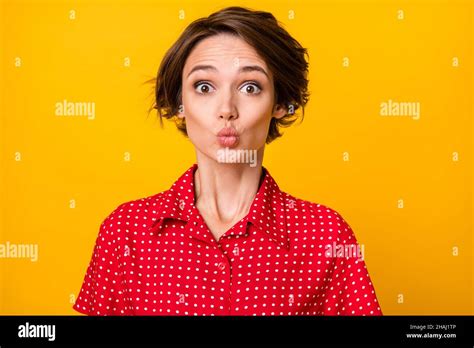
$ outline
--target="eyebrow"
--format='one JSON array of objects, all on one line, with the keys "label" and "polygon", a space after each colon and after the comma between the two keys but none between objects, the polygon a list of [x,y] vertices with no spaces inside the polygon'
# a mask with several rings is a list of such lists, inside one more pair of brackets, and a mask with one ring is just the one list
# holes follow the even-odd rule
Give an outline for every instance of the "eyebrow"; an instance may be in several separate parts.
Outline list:
[{"label": "eyebrow", "polygon": [[[268,79],[269,77],[266,71],[261,67],[257,65],[252,65],[250,66],[246,66],[240,67],[239,72],[250,72],[255,71],[263,73]],[[218,71],[217,68],[211,65],[195,65],[188,74],[187,77],[188,77],[194,72],[199,70],[203,70],[205,71],[207,70]]]}]

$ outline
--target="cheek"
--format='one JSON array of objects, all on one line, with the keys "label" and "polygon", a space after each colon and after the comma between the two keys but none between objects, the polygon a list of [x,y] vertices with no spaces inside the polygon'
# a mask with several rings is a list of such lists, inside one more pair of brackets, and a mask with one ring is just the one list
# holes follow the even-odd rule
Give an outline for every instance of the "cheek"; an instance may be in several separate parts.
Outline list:
[{"label": "cheek", "polygon": [[270,98],[263,98],[263,99],[252,101],[245,100],[242,104],[241,115],[246,115],[245,119],[246,127],[255,129],[255,131],[262,132],[266,132],[272,116],[272,104]]},{"label": "cheek", "polygon": [[202,116],[209,112],[209,105],[204,101],[199,99],[198,97],[194,96],[190,93],[185,92],[183,95],[184,114],[186,119],[186,124],[193,128],[197,128],[205,126],[206,118]]},{"label": "cheek", "polygon": [[189,110],[186,114],[186,127],[188,135],[192,140],[200,141],[204,140],[207,136],[207,132],[210,127],[209,125],[203,117],[199,117],[200,113],[195,110]]},{"label": "cheek", "polygon": [[212,139],[211,132],[213,126],[212,117],[208,117],[211,113],[209,102],[198,96],[194,96],[183,92],[183,97],[184,113],[186,121],[186,126],[188,137],[195,146],[199,148],[208,146],[206,144]]},{"label": "cheek", "polygon": [[272,109],[269,103],[254,103],[247,100],[240,109],[240,128],[244,131],[244,135],[242,139],[242,146],[247,148],[258,149],[264,145],[267,138],[271,116]]}]

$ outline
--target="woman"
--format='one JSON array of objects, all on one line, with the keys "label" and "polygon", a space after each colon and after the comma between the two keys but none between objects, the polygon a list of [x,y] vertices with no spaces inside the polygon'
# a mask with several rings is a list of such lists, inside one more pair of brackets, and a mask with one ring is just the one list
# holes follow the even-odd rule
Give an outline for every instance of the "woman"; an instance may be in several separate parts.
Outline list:
[{"label": "woman", "polygon": [[295,110],[303,109],[308,99],[306,50],[282,28],[271,14],[232,6],[191,23],[163,58],[156,80],[156,107],[161,118],[172,119],[195,147],[197,161],[168,190],[152,196],[121,204],[102,223],[92,259],[74,309],[88,315],[382,315],[381,310],[354,235],[350,227],[336,211],[322,205],[298,199],[280,190],[267,169],[262,164],[265,145],[281,136],[280,127],[292,124],[296,118]]}]

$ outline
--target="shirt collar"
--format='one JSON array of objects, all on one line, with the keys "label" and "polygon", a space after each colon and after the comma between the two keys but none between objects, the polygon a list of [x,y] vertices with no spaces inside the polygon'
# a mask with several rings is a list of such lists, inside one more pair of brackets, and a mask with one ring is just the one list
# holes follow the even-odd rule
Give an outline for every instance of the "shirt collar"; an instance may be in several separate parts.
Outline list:
[{"label": "shirt collar", "polygon": [[[264,177],[253,201],[248,214],[245,219],[269,237],[274,242],[288,249],[289,245],[286,220],[286,210],[284,195],[266,168],[262,167]],[[195,206],[194,174],[198,166],[196,162],[184,173],[179,178],[169,189],[155,196],[155,206],[153,219],[155,221],[151,229],[158,234],[162,231],[161,226],[165,218],[182,220],[188,222],[196,218],[198,212]]]}]

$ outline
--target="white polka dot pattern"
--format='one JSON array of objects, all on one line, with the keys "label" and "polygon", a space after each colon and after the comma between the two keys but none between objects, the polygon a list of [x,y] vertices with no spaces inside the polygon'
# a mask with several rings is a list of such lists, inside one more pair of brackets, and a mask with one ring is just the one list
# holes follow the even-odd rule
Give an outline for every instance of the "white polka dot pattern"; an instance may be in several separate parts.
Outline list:
[{"label": "white polka dot pattern", "polygon": [[216,241],[194,204],[193,176],[198,164],[194,164],[168,190],[152,196],[121,204],[101,224],[90,264],[77,300],[73,307],[76,311],[90,315],[346,315],[383,315],[363,259],[324,253],[329,245],[358,245],[352,229],[337,212],[325,206],[298,199],[280,190],[268,171],[264,168],[264,177],[247,216],[237,223]]}]

